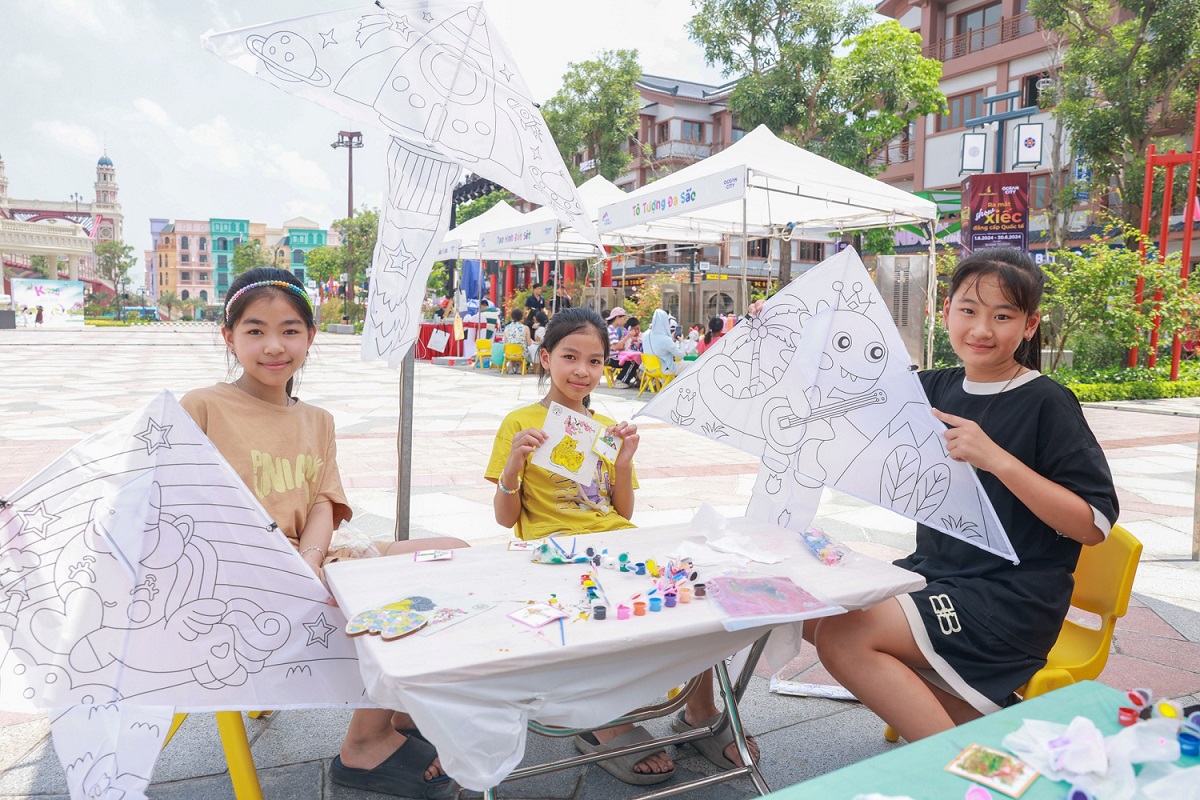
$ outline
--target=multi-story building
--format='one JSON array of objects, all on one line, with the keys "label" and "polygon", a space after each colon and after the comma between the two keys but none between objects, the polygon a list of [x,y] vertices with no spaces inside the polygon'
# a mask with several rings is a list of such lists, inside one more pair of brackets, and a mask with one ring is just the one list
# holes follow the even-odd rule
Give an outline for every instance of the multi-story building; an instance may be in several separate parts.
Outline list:
[{"label": "multi-story building", "polygon": [[115,288],[104,284],[96,273],[93,252],[95,245],[109,240],[121,240],[123,236],[123,217],[113,163],[106,153],[97,161],[93,200],[88,200],[76,193],[66,200],[33,200],[11,197],[3,159],[0,155],[0,260],[17,274],[28,270],[30,256],[43,256],[53,265],[51,271],[61,277],[88,282],[94,290],[112,292]]},{"label": "multi-story building", "polygon": [[[313,221],[299,217],[287,221],[277,228],[270,227],[265,223],[226,218],[211,218],[207,220],[174,220],[155,218],[150,219],[153,250],[146,252],[146,284],[149,294],[157,301],[162,292],[173,291],[180,300],[199,298],[209,305],[222,303],[233,278],[233,253],[238,246],[251,239],[258,242],[266,259],[277,266],[290,270],[302,280],[306,280],[305,255],[312,248],[336,243],[336,238]],[[293,248],[292,241],[300,243]]]},{"label": "multi-story building", "polygon": [[[948,113],[928,116],[914,124],[889,146],[873,155],[873,163],[884,168],[878,179],[912,192],[958,191],[965,176],[960,170],[963,135],[969,132],[986,135],[985,165],[988,172],[1030,172],[1031,239],[1046,228],[1045,210],[1050,198],[1050,176],[1055,168],[1064,172],[1076,166],[1068,160],[1069,145],[1054,153],[1052,145],[1057,124],[1040,96],[1050,83],[1057,60],[1055,38],[1043,30],[1028,10],[1028,0],[884,0],[876,6],[877,13],[893,18],[922,36],[925,56],[942,61],[943,73],[940,85],[948,100]],[[1014,166],[1017,123],[1042,123],[1042,162],[1035,166]],[[1027,115],[970,129],[965,124],[976,117],[1027,108]],[[1082,227],[1086,215],[1081,212],[1073,216],[1073,227]],[[987,103],[988,98],[1016,92],[1013,98]],[[946,242],[957,242],[953,234]]]}]

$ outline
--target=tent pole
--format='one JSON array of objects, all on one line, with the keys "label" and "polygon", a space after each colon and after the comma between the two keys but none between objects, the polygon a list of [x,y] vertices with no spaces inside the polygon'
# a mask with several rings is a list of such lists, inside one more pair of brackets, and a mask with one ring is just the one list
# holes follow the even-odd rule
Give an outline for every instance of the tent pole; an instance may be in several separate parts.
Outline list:
[{"label": "tent pole", "polygon": [[402,362],[399,386],[399,396],[400,416],[397,437],[398,463],[396,503],[396,520],[394,532],[394,541],[406,541],[410,538],[411,458],[413,435],[413,415],[412,408],[414,400],[415,345],[409,348]]},{"label": "tent pole", "polygon": [[552,292],[551,307],[553,312],[558,312],[558,298],[557,294],[559,270],[560,270],[559,255],[559,244],[561,232],[561,223],[556,228],[555,251],[555,256],[552,277]]},{"label": "tent pole", "polygon": [[[742,210],[742,229],[741,256],[742,266],[741,289],[741,296],[743,307],[749,307],[749,296],[747,286],[748,254],[747,215],[747,195],[743,195]],[[749,170],[746,175],[748,181]]]},{"label": "tent pole", "polygon": [[928,273],[926,290],[927,322],[925,356],[923,368],[930,369],[933,365],[933,348],[934,344],[937,308],[936,307],[936,289],[938,279],[936,269],[936,220],[930,220],[928,224],[929,238],[929,256]]}]

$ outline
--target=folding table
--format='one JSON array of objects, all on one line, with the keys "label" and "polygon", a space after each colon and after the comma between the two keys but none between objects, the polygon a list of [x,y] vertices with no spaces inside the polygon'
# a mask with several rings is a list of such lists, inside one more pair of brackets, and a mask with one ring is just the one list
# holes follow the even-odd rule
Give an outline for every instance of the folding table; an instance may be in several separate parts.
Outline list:
[{"label": "folding table", "polygon": [[[726,632],[711,600],[701,600],[632,619],[572,620],[534,630],[506,616],[530,601],[547,601],[553,593],[567,607],[583,599],[580,579],[587,565],[549,565],[532,563],[529,551],[513,551],[503,544],[457,550],[451,560],[419,562],[408,556],[341,562],[329,565],[325,575],[346,617],[412,596],[490,608],[427,635],[415,634],[389,643],[370,633],[357,638],[361,669],[369,697],[381,706],[408,711],[426,738],[437,747],[444,770],[466,788],[486,792],[509,776],[523,757],[528,725],[557,736],[608,725],[615,709],[640,709],[715,664],[735,734],[741,734],[735,703],[773,626]],[[783,558],[778,564],[749,563],[754,572],[787,576],[819,597],[852,610],[925,585],[921,576],[857,554],[833,567],[817,562],[796,534],[776,526],[740,518],[727,521],[726,531]],[[665,560],[671,555],[688,555],[694,526],[683,524],[577,536],[574,547],[629,554],[630,561]],[[602,568],[597,572],[613,609],[633,593],[650,589],[650,579]],[[729,679],[723,660],[758,641],[735,681]],[[601,759],[595,755],[520,771],[513,778]],[[750,775],[761,794],[769,790],[753,765],[714,778]],[[730,567],[699,563],[700,581],[725,573]],[[636,719],[668,713],[684,701],[647,708]],[[692,740],[707,734],[702,730],[660,740],[658,746]],[[778,631],[791,636],[791,654],[799,647],[798,623]],[[674,784],[656,796],[678,793],[692,787]],[[569,551],[573,539],[559,539]],[[644,743],[637,751],[657,749]]]}]

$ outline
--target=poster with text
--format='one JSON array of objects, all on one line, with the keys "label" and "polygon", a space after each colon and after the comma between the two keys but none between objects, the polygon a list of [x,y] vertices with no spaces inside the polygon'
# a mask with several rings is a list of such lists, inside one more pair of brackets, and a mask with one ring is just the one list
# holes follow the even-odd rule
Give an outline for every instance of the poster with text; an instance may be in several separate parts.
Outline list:
[{"label": "poster with text", "polygon": [[970,176],[962,182],[963,211],[963,244],[972,251],[990,247],[1007,246],[1024,251],[1028,251],[1028,224],[1030,195],[1029,172],[989,173]]},{"label": "poster with text", "polygon": [[[84,282],[36,279],[12,279],[12,303],[18,317],[18,324],[49,327],[82,327],[84,319]],[[40,324],[37,311],[42,311]]]}]

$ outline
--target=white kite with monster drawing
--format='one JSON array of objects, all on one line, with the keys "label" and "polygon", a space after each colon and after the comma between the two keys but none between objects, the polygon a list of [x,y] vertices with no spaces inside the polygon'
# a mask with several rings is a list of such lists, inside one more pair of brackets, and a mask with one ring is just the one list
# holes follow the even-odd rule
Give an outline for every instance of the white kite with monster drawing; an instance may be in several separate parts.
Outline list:
[{"label": "white kite with monster drawing", "polygon": [[802,275],[767,301],[758,315],[741,322],[645,406],[641,412],[759,456],[763,460],[747,514],[801,531],[811,525],[823,485],[872,502],[1014,562],[1017,558],[972,468],[947,456],[943,434],[946,427],[934,417],[910,358],[888,311],[857,254],[848,248]]}]

